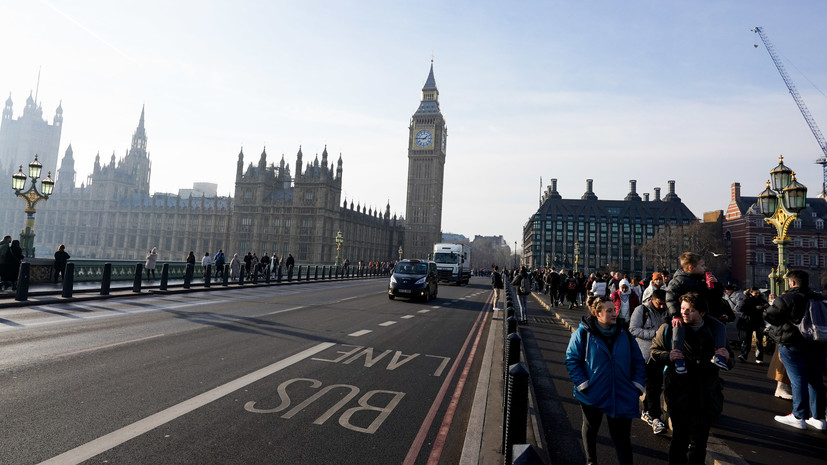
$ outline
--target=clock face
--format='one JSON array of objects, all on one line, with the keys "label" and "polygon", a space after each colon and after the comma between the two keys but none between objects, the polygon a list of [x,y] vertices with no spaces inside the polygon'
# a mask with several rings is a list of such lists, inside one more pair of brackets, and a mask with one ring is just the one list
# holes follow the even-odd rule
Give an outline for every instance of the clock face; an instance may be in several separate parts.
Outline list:
[{"label": "clock face", "polygon": [[416,144],[422,147],[426,147],[432,144],[432,135],[429,131],[425,130],[421,130],[416,134],[415,138]]}]

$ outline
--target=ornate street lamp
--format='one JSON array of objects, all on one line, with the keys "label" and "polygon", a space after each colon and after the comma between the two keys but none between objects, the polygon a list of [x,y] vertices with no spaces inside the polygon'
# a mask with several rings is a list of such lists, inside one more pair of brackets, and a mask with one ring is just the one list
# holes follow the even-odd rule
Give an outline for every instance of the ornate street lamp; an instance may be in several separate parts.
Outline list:
[{"label": "ornate street lamp", "polygon": [[576,241],[574,247],[574,271],[575,273],[579,272],[579,262],[580,246],[579,241]]},{"label": "ornate street lamp", "polygon": [[31,187],[26,192],[21,192],[25,185],[27,177],[22,170],[22,165],[20,166],[19,171],[12,176],[12,186],[16,196],[22,197],[26,202],[26,206],[25,210],[26,215],[25,230],[21,231],[20,236],[21,247],[26,257],[33,258],[35,254],[34,243],[34,226],[36,209],[35,208],[36,204],[42,200],[47,200],[53,191],[55,183],[51,178],[51,173],[49,172],[46,179],[41,181],[42,193],[37,190],[37,179],[41,176],[42,166],[35,155],[34,159],[28,166],[28,176],[32,181]]},{"label": "ornate street lamp", "polygon": [[340,253],[341,247],[344,241],[341,231],[338,231],[336,236],[335,239],[337,251],[336,262],[335,264],[337,267],[341,265]]},{"label": "ornate street lamp", "polygon": [[806,207],[806,201],[807,187],[795,180],[795,173],[783,164],[783,156],[779,156],[779,164],[770,173],[772,179],[767,181],[766,189],[758,195],[758,204],[759,210],[765,217],[765,222],[772,224],[776,229],[777,235],[772,242],[778,246],[778,266],[769,273],[771,293],[776,296],[780,295],[787,287],[786,276],[787,272],[786,261],[786,248],[791,241],[788,232],[790,226],[798,217],[798,213]]},{"label": "ornate street lamp", "polygon": [[398,258],[401,262],[403,255],[403,249],[401,244],[398,249]]}]

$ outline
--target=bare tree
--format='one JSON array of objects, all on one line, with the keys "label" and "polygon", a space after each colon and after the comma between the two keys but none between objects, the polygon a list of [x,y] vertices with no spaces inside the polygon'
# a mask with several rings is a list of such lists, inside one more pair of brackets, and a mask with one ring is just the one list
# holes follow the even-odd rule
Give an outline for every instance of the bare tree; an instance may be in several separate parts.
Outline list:
[{"label": "bare tree", "polygon": [[727,258],[722,234],[718,231],[719,227],[716,223],[706,223],[697,222],[686,225],[667,225],[653,237],[645,242],[639,250],[643,259],[655,269],[670,272],[679,267],[678,258],[684,251],[691,251],[701,256],[706,264],[708,270],[716,274],[724,273],[728,268]]}]

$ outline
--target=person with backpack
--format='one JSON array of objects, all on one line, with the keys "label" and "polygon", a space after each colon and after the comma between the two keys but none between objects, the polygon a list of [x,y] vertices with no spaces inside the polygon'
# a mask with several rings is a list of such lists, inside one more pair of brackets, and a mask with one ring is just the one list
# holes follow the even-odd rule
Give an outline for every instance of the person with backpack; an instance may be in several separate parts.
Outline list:
[{"label": "person with backpack", "polygon": [[764,320],[771,325],[769,330],[772,337],[777,343],[780,356],[791,382],[793,409],[789,415],[779,415],[774,417],[777,422],[799,429],[806,429],[808,425],[820,431],[827,430],[825,419],[825,387],[823,381],[827,351],[827,344],[822,341],[808,340],[802,333],[798,325],[803,321],[806,311],[815,310],[825,319],[824,296],[809,290],[809,274],[802,270],[792,270],[787,273],[789,288],[786,293],[777,297],[764,313]]},{"label": "person with backpack", "polygon": [[753,343],[753,334],[755,334],[755,342],[756,346],[755,355],[756,364],[763,364],[764,344],[763,345],[765,323],[763,317],[764,310],[768,307],[768,303],[763,297],[757,287],[753,286],[752,288],[746,290],[744,298],[740,306],[741,316],[737,323],[738,332],[743,331],[744,336],[741,342],[740,353],[738,357],[741,362],[747,362]]},{"label": "person with backpack", "polygon": [[499,272],[499,268],[496,264],[491,278],[493,293],[493,306],[492,310],[496,311],[501,309],[497,306],[500,301],[502,289],[504,288],[504,282],[501,273]]},{"label": "person with backpack", "polygon": [[639,396],[644,392],[645,374],[644,360],[635,339],[617,320],[617,311],[613,303],[602,296],[588,297],[587,306],[590,314],[583,318],[577,330],[572,333],[566,352],[565,363],[570,378],[574,385],[574,397],[579,401],[582,412],[581,435],[588,465],[598,463],[596,449],[598,430],[605,414],[610,434],[614,443],[619,465],[633,464],[633,455],[631,443],[631,421],[639,415]]},{"label": "person with backpack", "polygon": [[654,434],[663,434],[667,429],[666,424],[662,421],[661,396],[663,388],[663,373],[664,365],[650,356],[650,348],[658,330],[668,319],[665,300],[666,296],[665,289],[654,289],[648,301],[636,307],[632,313],[629,328],[630,333],[634,336],[644,358],[646,372],[645,395],[643,402],[643,412],[640,418],[651,426]]},{"label": "person with backpack", "polygon": [[523,310],[525,310],[527,305],[526,298],[531,292],[531,282],[526,268],[523,264],[511,282],[512,285],[517,287],[517,292],[518,298]]}]

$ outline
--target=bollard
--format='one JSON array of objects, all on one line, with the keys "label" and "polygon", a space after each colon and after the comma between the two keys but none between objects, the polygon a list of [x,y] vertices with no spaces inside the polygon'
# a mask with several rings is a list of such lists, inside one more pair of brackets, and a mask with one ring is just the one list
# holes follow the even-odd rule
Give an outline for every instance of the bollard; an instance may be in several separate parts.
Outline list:
[{"label": "bollard", "polygon": [[319,267],[318,266],[314,266],[314,280],[318,281],[319,269]]},{"label": "bollard", "polygon": [[306,281],[309,281],[310,279],[310,265],[307,265],[306,270]]},{"label": "bollard", "polygon": [[507,334],[511,334],[516,332],[517,330],[517,325],[518,321],[517,321],[516,317],[512,316],[506,319],[507,333]]},{"label": "bollard", "polygon": [[210,287],[211,285],[212,269],[212,265],[207,263],[204,276],[204,287]]},{"label": "bollard", "polygon": [[252,278],[253,279],[251,281],[253,285],[257,285],[258,283],[258,273],[256,269],[253,269]]},{"label": "bollard", "polygon": [[226,264],[222,266],[221,278],[222,280],[222,286],[227,287],[229,284],[229,266],[230,265]]},{"label": "bollard", "polygon": [[169,264],[165,262],[162,266],[161,277],[159,288],[160,291],[167,291],[168,287],[169,271]]},{"label": "bollard", "polygon": [[66,264],[63,276],[63,287],[61,296],[65,298],[72,298],[73,287],[74,267],[74,263],[70,262]]},{"label": "bollard", "polygon": [[104,263],[103,272],[101,283],[100,295],[109,295],[110,291],[111,283],[111,276],[112,264],[107,262],[108,263]]},{"label": "bollard", "polygon": [[283,269],[281,264],[278,265],[277,274],[277,282],[280,283],[281,283],[283,275]]},{"label": "bollard", "polygon": [[291,265],[287,270],[287,280],[288,282],[292,281],[293,272],[293,268]]},{"label": "bollard", "polygon": [[16,301],[28,301],[28,294],[30,275],[30,266],[31,266],[29,262],[22,262],[19,269],[17,283],[15,298]]},{"label": "bollard", "polygon": [[271,280],[271,269],[269,265],[269,263],[266,267],[265,265],[265,280],[266,284],[270,284]]},{"label": "bollard", "polygon": [[188,289],[191,287],[191,283],[194,271],[194,264],[190,263],[187,263],[185,271],[183,286],[184,289]]},{"label": "bollard", "polygon": [[523,365],[519,363],[512,365],[509,369],[509,379],[508,388],[507,405],[503,431],[503,446],[502,451],[505,455],[505,464],[511,464],[512,454],[512,446],[515,444],[524,444],[526,440],[527,414],[528,402],[528,391],[529,373]]},{"label": "bollard", "polygon": [[237,280],[238,285],[242,286],[244,283],[245,272],[243,267],[242,267],[239,272],[238,281]]},{"label": "bollard", "polygon": [[132,291],[136,293],[140,293],[141,289],[143,269],[143,263],[137,263],[135,269],[135,273],[133,283],[133,287]]}]

